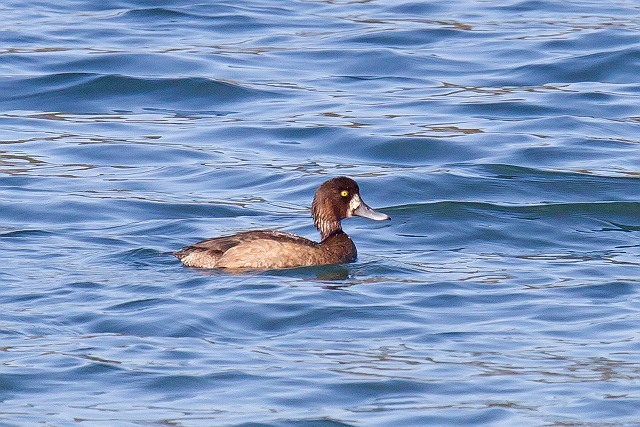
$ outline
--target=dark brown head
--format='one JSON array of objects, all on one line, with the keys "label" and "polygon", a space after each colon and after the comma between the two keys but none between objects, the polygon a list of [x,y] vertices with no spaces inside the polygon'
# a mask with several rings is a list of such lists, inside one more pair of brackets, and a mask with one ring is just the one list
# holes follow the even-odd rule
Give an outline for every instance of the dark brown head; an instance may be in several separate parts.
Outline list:
[{"label": "dark brown head", "polygon": [[341,230],[341,226],[340,221],[345,218],[353,216],[359,216],[375,220],[387,220],[391,218],[385,214],[375,211],[367,206],[361,198],[359,192],[359,187],[355,181],[347,177],[337,177],[324,182],[316,191],[312,205],[312,212],[315,226],[320,231],[322,239],[324,239],[336,231]]}]

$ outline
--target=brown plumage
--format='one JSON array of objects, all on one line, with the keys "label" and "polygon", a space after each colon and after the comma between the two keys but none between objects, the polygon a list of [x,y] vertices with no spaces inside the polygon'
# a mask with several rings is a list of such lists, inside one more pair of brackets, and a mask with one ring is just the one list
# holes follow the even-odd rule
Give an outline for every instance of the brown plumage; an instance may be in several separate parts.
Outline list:
[{"label": "brown plumage", "polygon": [[244,232],[229,236],[208,239],[187,247],[175,253],[176,257],[189,267],[236,269],[276,269],[316,265],[339,264],[355,261],[357,254],[356,247],[347,234],[342,231],[341,220],[353,216],[360,216],[376,220],[385,220],[390,219],[387,215],[372,210],[360,199],[358,183],[347,177],[337,177],[324,182],[316,191],[312,205],[312,214],[316,228],[320,231],[322,240],[318,243],[294,234],[270,230]]}]

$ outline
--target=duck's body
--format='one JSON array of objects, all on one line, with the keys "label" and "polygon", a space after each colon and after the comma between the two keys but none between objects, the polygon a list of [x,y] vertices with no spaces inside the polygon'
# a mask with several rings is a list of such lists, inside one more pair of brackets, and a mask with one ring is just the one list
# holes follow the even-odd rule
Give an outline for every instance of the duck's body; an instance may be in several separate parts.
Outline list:
[{"label": "duck's body", "polygon": [[188,247],[175,254],[186,266],[206,268],[247,269],[277,269],[301,266],[333,264],[340,264],[354,261],[357,254],[355,246],[349,237],[343,232],[337,233],[318,243],[297,235],[273,230],[262,230],[239,233],[235,235],[208,239]]},{"label": "duck's body", "polygon": [[278,269],[304,266],[338,264],[355,261],[357,254],[356,247],[347,234],[342,231],[340,221],[349,216],[361,216],[376,220],[390,219],[387,215],[372,210],[360,199],[358,185],[351,178],[339,177],[327,181],[320,186],[316,192],[312,206],[313,221],[321,234],[322,240],[318,243],[294,234],[271,230],[265,230],[244,232],[233,235],[208,239],[187,247],[175,253],[176,257],[189,267],[236,269]]}]

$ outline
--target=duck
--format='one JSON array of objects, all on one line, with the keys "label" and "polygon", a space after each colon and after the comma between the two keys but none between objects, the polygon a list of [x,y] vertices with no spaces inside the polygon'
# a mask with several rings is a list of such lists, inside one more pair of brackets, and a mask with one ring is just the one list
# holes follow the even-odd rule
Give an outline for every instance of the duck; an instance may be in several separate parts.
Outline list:
[{"label": "duck", "polygon": [[357,216],[377,221],[391,220],[388,215],[370,208],[361,198],[358,184],[349,177],[341,176],[327,180],[319,186],[314,195],[311,211],[315,227],[320,233],[321,241],[317,242],[295,234],[274,230],[259,230],[243,232],[228,236],[210,238],[186,247],[173,253],[185,266],[199,268],[233,270],[264,270],[281,269],[310,266],[344,264],[355,261],[357,256],[356,246],[348,235],[342,230],[341,221],[346,218]]}]

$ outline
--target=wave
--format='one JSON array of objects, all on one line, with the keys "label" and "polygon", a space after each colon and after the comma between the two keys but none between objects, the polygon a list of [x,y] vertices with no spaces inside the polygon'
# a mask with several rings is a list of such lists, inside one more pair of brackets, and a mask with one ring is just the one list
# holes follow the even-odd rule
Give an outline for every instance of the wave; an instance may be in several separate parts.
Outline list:
[{"label": "wave", "polygon": [[226,108],[257,99],[273,99],[282,96],[277,92],[253,87],[226,80],[218,80],[200,77],[144,78],[121,75],[104,75],[89,73],[60,73],[28,78],[4,80],[0,85],[0,101],[7,109],[32,110],[37,106],[42,111],[61,111],[80,114],[92,112],[133,111],[149,110],[154,108],[199,109],[216,110],[223,106]]}]

